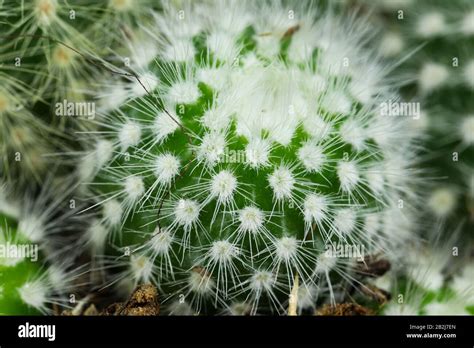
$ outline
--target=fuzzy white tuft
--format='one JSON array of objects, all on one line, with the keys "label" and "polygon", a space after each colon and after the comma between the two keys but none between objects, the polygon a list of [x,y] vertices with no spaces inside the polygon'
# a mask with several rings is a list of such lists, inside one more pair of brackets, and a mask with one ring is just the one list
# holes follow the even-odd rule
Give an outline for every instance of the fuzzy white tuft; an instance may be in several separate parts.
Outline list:
[{"label": "fuzzy white tuft", "polygon": [[162,54],[165,60],[170,61],[174,61],[183,63],[191,61],[194,57],[196,52],[193,44],[191,40],[187,39],[178,39],[172,42],[166,46]]},{"label": "fuzzy white tuft", "polygon": [[349,144],[353,146],[356,151],[362,151],[365,147],[366,132],[360,122],[353,118],[352,118],[343,123],[340,129],[340,133],[342,140]]},{"label": "fuzzy white tuft", "polygon": [[257,49],[260,54],[266,57],[274,57],[279,53],[280,49],[280,39],[277,37],[273,35],[267,35],[265,36],[257,36],[255,37],[257,45]]},{"label": "fuzzy white tuft", "polygon": [[230,120],[230,116],[228,112],[224,109],[217,107],[213,106],[206,110],[204,114],[201,119],[202,124],[210,130],[216,132],[225,131],[229,124]]},{"label": "fuzzy white tuft", "polygon": [[344,208],[346,209],[341,209],[337,211],[334,217],[334,228],[337,234],[341,236],[347,235],[353,231],[356,225],[356,219],[357,215],[355,210],[350,208]]},{"label": "fuzzy white tuft", "polygon": [[[51,286],[55,291],[60,292],[64,290],[65,286],[71,278],[71,274],[68,274],[65,268],[58,264],[49,264],[47,272],[48,281]],[[77,275],[74,274],[73,277]]]},{"label": "fuzzy white tuft", "polygon": [[463,119],[459,129],[461,136],[462,141],[469,146],[474,145],[474,115],[469,115]]},{"label": "fuzzy white tuft", "polygon": [[437,36],[446,32],[447,28],[444,15],[438,12],[433,12],[422,15],[418,21],[416,31],[419,36],[426,38],[431,38]]},{"label": "fuzzy white tuft", "polygon": [[196,201],[188,199],[180,199],[177,203],[174,209],[174,213],[175,221],[178,225],[183,226],[184,229],[189,231],[196,223],[199,219],[200,207]]},{"label": "fuzzy white tuft", "polygon": [[118,135],[122,151],[126,151],[129,147],[138,145],[141,139],[142,134],[140,125],[137,122],[129,121],[122,125]]},{"label": "fuzzy white tuft", "polygon": [[275,245],[275,255],[278,259],[278,260],[286,263],[290,263],[294,261],[297,256],[298,248],[298,242],[296,238],[292,237],[285,236],[276,240],[274,243]]},{"label": "fuzzy white tuft", "polygon": [[216,286],[215,281],[211,277],[209,273],[204,269],[200,267],[196,267],[191,270],[188,280],[188,283],[190,290],[198,294],[203,295],[207,295],[213,293]]},{"label": "fuzzy white tuft", "polygon": [[211,188],[210,192],[212,197],[216,197],[221,204],[225,204],[232,200],[234,193],[237,188],[238,183],[236,178],[230,171],[226,170],[222,170],[222,171],[215,175],[213,177],[211,181]]},{"label": "fuzzy white tuft", "polygon": [[303,124],[304,130],[316,140],[324,140],[332,131],[332,125],[324,120],[320,117],[313,116],[303,119]]},{"label": "fuzzy white tuft", "polygon": [[129,92],[125,86],[121,84],[115,83],[113,86],[107,86],[105,91],[98,95],[99,103],[99,107],[100,111],[107,112],[115,108],[119,105],[123,104],[130,97]]},{"label": "fuzzy white tuft", "polygon": [[58,5],[57,0],[38,0],[35,2],[34,13],[38,22],[39,26],[46,27],[50,25],[54,22],[57,17],[57,13]]},{"label": "fuzzy white tuft", "polygon": [[446,67],[440,64],[434,63],[427,63],[423,65],[418,77],[419,85],[422,91],[426,93],[434,90],[445,84],[449,76],[449,73]]},{"label": "fuzzy white tuft", "polygon": [[337,167],[337,172],[339,180],[341,184],[341,189],[346,192],[352,192],[360,180],[360,175],[358,170],[357,165],[354,161],[339,161]]},{"label": "fuzzy white tuft", "polygon": [[366,231],[368,235],[372,237],[377,235],[382,226],[380,214],[376,213],[368,213],[364,218],[364,231]]},{"label": "fuzzy white tuft", "polygon": [[316,308],[315,307],[315,303],[318,293],[318,289],[316,286],[312,285],[306,285],[304,286],[300,286],[297,293],[297,306],[300,312],[303,310],[312,309]]},{"label": "fuzzy white tuft", "polygon": [[428,206],[433,213],[439,218],[444,218],[448,216],[454,209],[456,205],[456,198],[457,200],[456,194],[454,190],[449,188],[439,188],[432,192],[428,200]]},{"label": "fuzzy white tuft", "polygon": [[33,214],[31,215],[27,215],[22,218],[19,222],[18,229],[19,233],[29,240],[33,242],[42,242],[46,235],[45,225],[43,219]]},{"label": "fuzzy white tuft", "polygon": [[43,311],[47,302],[48,296],[48,289],[46,285],[43,280],[40,279],[24,283],[21,287],[18,288],[18,292],[23,302],[41,311]]},{"label": "fuzzy white tuft", "polygon": [[53,64],[57,66],[58,68],[62,69],[66,69],[71,68],[72,65],[76,56],[76,53],[70,49],[61,45],[57,45],[53,50],[51,58]]},{"label": "fuzzy white tuft", "polygon": [[134,79],[131,86],[131,92],[133,97],[142,97],[154,91],[158,87],[159,83],[159,79],[155,75],[150,72],[146,72],[138,75],[138,80]]},{"label": "fuzzy white tuft", "polygon": [[304,168],[310,173],[315,172],[320,172],[326,159],[323,148],[319,146],[315,143],[311,141],[307,141],[298,150],[297,155],[299,159],[303,164]]},{"label": "fuzzy white tuft", "polygon": [[235,44],[235,38],[231,35],[224,32],[217,32],[210,33],[207,39],[206,43],[209,50],[211,52],[216,56],[216,58],[222,61],[232,61],[236,58],[238,53],[238,49]]},{"label": "fuzzy white tuft", "polygon": [[474,35],[474,10],[471,10],[465,14],[462,20],[461,27],[461,31],[464,35],[469,36]]},{"label": "fuzzy white tuft", "polygon": [[210,258],[214,263],[225,265],[232,263],[234,258],[240,254],[240,250],[233,244],[226,240],[222,240],[218,241],[214,241],[208,253]]},{"label": "fuzzy white tuft", "polygon": [[388,33],[383,37],[379,47],[379,50],[383,56],[388,57],[393,57],[401,53],[404,48],[405,44],[402,37],[399,34],[395,33]]},{"label": "fuzzy white tuft", "polygon": [[169,89],[166,97],[168,102],[171,104],[192,104],[196,103],[199,98],[201,93],[197,85],[194,81],[178,81],[172,85]]},{"label": "fuzzy white tuft", "polygon": [[210,87],[216,91],[220,91],[225,87],[228,82],[229,73],[226,68],[222,67],[215,68],[213,67],[201,67],[197,72],[197,77],[198,81],[202,82]]},{"label": "fuzzy white tuft", "polygon": [[103,216],[106,223],[113,227],[117,226],[121,223],[124,212],[121,204],[118,200],[114,199],[111,199],[103,203]]},{"label": "fuzzy white tuft", "polygon": [[167,111],[171,114],[169,114],[166,112],[159,112],[153,122],[153,126],[152,127],[156,142],[160,143],[164,141],[180,127],[181,122],[179,118],[176,114],[171,111]]},{"label": "fuzzy white tuft", "polygon": [[97,252],[103,253],[106,244],[108,235],[110,230],[100,223],[100,221],[96,220],[89,227],[87,231],[87,237],[93,248]]},{"label": "fuzzy white tuft", "polygon": [[314,194],[309,194],[306,198],[303,205],[304,209],[304,219],[307,227],[311,226],[312,223],[320,224],[325,218],[327,214],[328,210],[328,204],[327,199],[323,196],[318,195]]},{"label": "fuzzy white tuft", "polygon": [[384,192],[385,184],[384,173],[382,169],[377,167],[376,167],[369,169],[365,174],[365,181],[369,186],[371,190],[374,194],[381,194]]},{"label": "fuzzy white tuft", "polygon": [[330,255],[325,254],[327,253],[323,253],[318,257],[317,262],[317,264],[315,269],[315,273],[318,274],[324,274],[329,272],[336,266],[337,262],[337,258]]},{"label": "fuzzy white tuft", "polygon": [[250,232],[254,234],[260,232],[264,224],[264,214],[261,210],[256,207],[252,206],[248,206],[244,208],[239,212],[239,217],[238,217],[240,224],[240,229],[244,232]]},{"label": "fuzzy white tuft", "polygon": [[132,254],[130,258],[130,266],[131,274],[135,282],[140,282],[149,283],[152,279],[154,265],[151,259],[143,255],[134,255]]},{"label": "fuzzy white tuft", "polygon": [[269,141],[264,139],[259,138],[255,138],[250,140],[245,149],[246,158],[246,162],[250,167],[255,168],[264,167],[269,164],[269,160],[271,145]]},{"label": "fuzzy white tuft", "polygon": [[113,143],[107,140],[101,140],[97,141],[95,152],[96,160],[96,164],[98,168],[102,168],[103,166],[109,162],[113,155],[114,149]]},{"label": "fuzzy white tuft", "polygon": [[258,293],[264,292],[272,292],[275,282],[276,281],[274,276],[271,272],[267,271],[257,271],[251,276],[250,283],[249,283],[251,291]]},{"label": "fuzzy white tuft", "polygon": [[154,236],[151,241],[151,247],[153,254],[158,255],[168,255],[169,252],[174,241],[173,233],[168,229],[159,229],[155,230]]},{"label": "fuzzy white tuft", "polygon": [[179,158],[169,153],[165,153],[167,154],[162,154],[157,156],[155,160],[154,168],[154,172],[156,177],[158,181],[161,185],[167,185],[171,184],[175,177],[179,174],[180,170],[181,163]]},{"label": "fuzzy white tuft", "polygon": [[138,176],[131,176],[127,178],[126,177],[124,184],[124,191],[128,200],[132,201],[130,202],[135,202],[144,194],[145,190],[145,186],[142,178]]},{"label": "fuzzy white tuft", "polygon": [[281,165],[273,171],[273,173],[268,176],[268,180],[269,184],[273,191],[273,195],[274,199],[278,202],[291,198],[294,190],[296,181],[294,176],[291,170],[287,166]]},{"label": "fuzzy white tuft", "polygon": [[322,106],[330,113],[346,115],[351,111],[352,105],[351,101],[344,92],[337,90],[331,90],[330,88],[324,96],[322,102]]},{"label": "fuzzy white tuft", "polygon": [[204,135],[201,143],[198,148],[197,153],[198,159],[205,162],[209,166],[213,166],[220,161],[222,156],[224,155],[226,144],[226,140],[224,135],[220,133],[216,132],[212,132]]}]

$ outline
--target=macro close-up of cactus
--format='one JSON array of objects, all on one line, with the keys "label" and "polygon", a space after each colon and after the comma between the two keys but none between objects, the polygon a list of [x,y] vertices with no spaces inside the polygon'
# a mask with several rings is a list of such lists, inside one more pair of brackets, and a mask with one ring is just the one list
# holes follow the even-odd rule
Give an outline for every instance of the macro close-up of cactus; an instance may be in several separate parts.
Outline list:
[{"label": "macro close-up of cactus", "polygon": [[[337,260],[338,247],[368,255],[386,251],[410,238],[412,223],[402,208],[417,205],[414,195],[412,166],[416,157],[415,134],[408,122],[381,114],[379,104],[398,98],[392,86],[383,81],[390,68],[373,59],[374,51],[364,48],[363,34],[370,29],[353,18],[347,23],[333,13],[306,4],[290,8],[278,3],[224,2],[217,3],[232,9],[227,18],[217,16],[220,9],[201,4],[182,11],[172,6],[156,14],[156,33],[149,29],[150,41],[143,45],[161,45],[158,55],[148,57],[148,65],[138,67],[127,102],[103,116],[102,128],[85,141],[97,144],[82,160],[79,170],[100,213],[90,231],[89,240],[95,251],[104,252],[108,241],[125,253],[116,263],[124,268],[111,282],[154,283],[173,299],[181,298],[197,312],[205,305],[232,312],[234,308],[246,308],[255,315],[259,310],[283,312],[297,276],[302,296],[299,305],[315,307],[315,300],[333,302],[343,297],[347,283],[353,282],[351,258]],[[181,30],[173,30],[173,22],[181,17]]]},{"label": "macro close-up of cactus", "polygon": [[327,316],[471,316],[474,312],[473,260],[474,254],[474,7],[470,0],[407,0],[154,0],[31,0],[0,0],[0,316],[9,316],[103,316],[302,316],[315,321]]}]

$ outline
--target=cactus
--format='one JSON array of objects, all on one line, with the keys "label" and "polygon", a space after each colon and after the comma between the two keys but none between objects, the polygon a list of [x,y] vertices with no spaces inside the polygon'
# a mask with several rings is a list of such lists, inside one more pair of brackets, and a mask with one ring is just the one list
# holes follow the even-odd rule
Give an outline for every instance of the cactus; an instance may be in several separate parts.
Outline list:
[{"label": "cactus", "polygon": [[[92,124],[82,120],[96,115],[84,115],[75,111],[67,117],[56,112],[58,103],[94,103],[97,92],[102,87],[95,82],[104,80],[108,73],[103,59],[115,49],[124,49],[118,43],[122,36],[138,25],[137,16],[142,15],[144,7],[149,1],[140,1],[138,5],[132,6],[130,1],[111,1],[100,3],[90,0],[73,3],[62,0],[37,0],[26,2],[18,0],[7,0],[0,5],[5,11],[0,19],[1,32],[0,41],[0,54],[4,69],[30,87],[34,93],[30,93],[28,100],[29,104],[38,110],[37,114],[47,122],[63,129],[71,124],[76,129],[82,129]],[[103,35],[103,30],[107,30],[110,35]]]},{"label": "cactus", "polygon": [[10,11],[5,18],[2,33],[2,46],[11,58],[5,61],[17,74],[21,74],[24,81],[28,81],[37,91],[34,102],[45,96],[55,95],[67,96],[71,89],[78,87],[79,76],[87,76],[87,68],[75,52],[60,43],[72,46],[78,51],[91,52],[92,43],[81,31],[87,21],[93,18],[94,8],[87,12],[80,6],[72,7],[64,1],[52,0],[38,0],[27,2],[12,0],[7,0],[2,6]]},{"label": "cactus", "polygon": [[[69,308],[74,306],[83,286],[87,285],[89,281],[85,277],[88,268],[87,264],[75,266],[73,254],[67,247],[70,243],[72,233],[79,225],[85,223],[76,214],[76,210],[64,207],[70,204],[65,198],[71,194],[70,185],[57,186],[46,180],[47,189],[43,189],[37,196],[28,195],[21,201],[15,198],[4,185],[0,185],[0,315],[29,315],[52,314],[54,305],[59,309]],[[61,195],[50,188],[62,189]]]},{"label": "cactus", "polygon": [[[45,296],[40,284],[31,279],[41,273],[41,269],[37,253],[35,256],[35,245],[29,243],[18,235],[16,229],[12,229],[11,222],[7,222],[7,217],[0,214],[1,223],[0,228],[1,232],[0,237],[0,248],[2,252],[0,259],[0,315],[23,314],[37,314],[45,310]],[[11,250],[31,250],[31,259],[19,258]],[[7,258],[7,250],[11,252]]]},{"label": "cactus", "polygon": [[389,292],[394,296],[382,309],[382,313],[388,315],[474,315],[474,289],[472,285],[473,263],[469,259],[463,260],[457,265],[452,265],[452,255],[434,243],[435,247],[424,247],[412,252],[403,273],[396,274],[392,273],[376,280],[374,284]]},{"label": "cactus", "polygon": [[[11,188],[30,186],[34,183],[39,183],[45,175],[48,164],[46,156],[58,150],[57,144],[65,141],[53,124],[59,119],[51,116],[50,112],[45,111],[46,101],[44,97],[53,80],[57,88],[57,75],[52,73],[48,76],[44,70],[57,68],[57,64],[45,64],[44,55],[54,56],[51,42],[47,44],[45,39],[40,35],[50,35],[46,28],[49,28],[38,8],[43,8],[46,12],[48,0],[44,1],[34,1],[24,5],[19,1],[7,1],[0,4],[1,11],[0,26],[0,99],[0,142],[1,154],[0,173],[2,181],[9,181]],[[55,33],[61,25],[55,22]],[[58,16],[54,16],[55,21],[62,21]],[[49,1],[51,4],[57,4],[57,1]],[[67,89],[55,88],[59,91],[63,91]],[[51,10],[57,8],[51,5]],[[65,146],[60,149],[66,151]],[[56,36],[52,39],[61,39]]]},{"label": "cactus", "polygon": [[402,0],[398,1],[382,1],[375,3],[361,1],[362,6],[370,6],[374,15],[372,19],[384,29],[379,41],[379,53],[385,58],[401,62],[395,73],[406,81],[401,93],[404,99],[420,104],[422,111],[414,125],[422,131],[421,143],[426,152],[424,165],[425,171],[430,173],[430,187],[425,198],[425,206],[417,217],[420,223],[418,232],[426,242],[416,252],[416,257],[408,255],[409,263],[390,276],[395,279],[387,285],[388,276],[378,281],[383,288],[392,292],[394,299],[383,311],[388,314],[472,314],[473,290],[468,281],[472,266],[473,238],[473,187],[474,183],[473,140],[473,71],[474,63],[471,56],[474,31],[474,8],[471,2],[462,0],[452,1],[423,1]]},{"label": "cactus", "polygon": [[381,45],[381,52],[387,56],[393,56],[397,59],[406,54],[408,48],[414,50],[401,66],[399,72],[410,78],[411,83],[404,88],[403,94],[408,98],[421,101],[423,112],[421,126],[427,129],[429,135],[424,143],[429,152],[429,162],[425,165],[434,169],[437,179],[436,184],[427,200],[428,213],[433,219],[435,225],[441,223],[445,226],[445,234],[450,237],[461,223],[466,247],[462,253],[469,254],[472,250],[472,238],[474,195],[474,161],[473,163],[474,106],[472,102],[474,94],[474,61],[471,56],[474,31],[474,8],[471,2],[461,0],[451,2],[437,1],[407,2],[386,12],[391,20],[389,26],[389,33],[384,36]]},{"label": "cactus", "polygon": [[[92,125],[86,120],[95,117],[95,81],[101,80],[108,74],[98,53],[105,55],[96,26],[116,15],[114,7],[108,8],[93,1],[84,1],[74,4],[61,0],[36,0],[27,2],[16,0],[9,0],[0,2],[0,147],[1,151],[0,175],[2,180],[12,182],[11,186],[27,186],[32,177],[36,183],[41,183],[46,171],[51,164],[48,156],[57,152],[68,153],[73,150],[75,144],[70,142],[63,132],[65,128],[82,129]],[[84,114],[84,110],[67,112],[57,107],[63,105],[76,103],[94,107],[91,113]],[[118,10],[122,17],[128,12]],[[70,166],[63,166],[65,171],[70,170]]]},{"label": "cactus", "polygon": [[[135,78],[110,87],[125,90],[125,103],[122,95],[112,94],[103,103],[116,106],[104,115],[99,130],[86,139],[77,175],[85,182],[84,192],[96,203],[86,211],[95,211],[96,216],[83,241],[102,262],[103,268],[109,270],[107,284],[123,291],[141,283],[153,282],[158,286],[169,313],[226,313],[233,314],[284,313],[296,278],[299,283],[297,300],[299,310],[313,308],[317,303],[338,301],[343,295],[345,286],[352,281],[351,260],[336,258],[329,246],[356,246],[364,253],[395,253],[393,247],[410,238],[414,225],[404,211],[417,204],[412,185],[416,180],[412,166],[416,160],[415,133],[404,119],[380,115],[380,103],[398,100],[386,78],[391,68],[378,63],[374,51],[367,49],[370,26],[348,14],[340,16],[309,1],[287,5],[283,2],[222,1],[199,2],[163,2],[163,10],[154,14],[156,23],[145,29],[140,41],[143,47],[134,46],[135,58],[130,61]],[[146,47],[158,47],[157,54],[140,55]]]},{"label": "cactus", "polygon": [[[75,150],[74,138],[68,137],[70,130],[75,131],[93,125],[86,121],[95,115],[68,114],[64,117],[57,112],[57,103],[69,102],[95,104],[94,81],[102,81],[108,72],[101,57],[117,46],[120,31],[128,31],[127,25],[138,25],[137,16],[143,14],[144,5],[151,3],[143,1],[137,6],[122,8],[127,2],[110,0],[108,4],[98,4],[94,1],[83,1],[72,4],[62,0],[36,0],[27,2],[16,0],[0,1],[0,183],[5,182],[9,192],[9,198],[4,200],[3,193],[0,206],[1,240],[2,248],[11,245],[39,247],[38,261],[1,259],[0,280],[3,291],[0,302],[0,314],[28,314],[51,313],[52,305],[71,305],[69,296],[75,297],[80,286],[77,281],[87,269],[87,265],[77,265],[75,256],[84,256],[82,249],[71,250],[71,241],[81,237],[76,235],[88,226],[84,218],[75,216],[75,208],[67,206],[76,185],[65,177],[76,164],[64,160],[63,153],[70,154]],[[114,26],[113,40],[101,41],[112,36],[98,35],[98,29],[104,30],[104,23]],[[3,214],[4,210],[10,212],[11,196],[16,197],[20,207],[16,214]]]},{"label": "cactus", "polygon": [[42,173],[45,171],[45,162],[41,156],[45,154],[53,152],[52,144],[45,140],[55,132],[49,126],[45,124],[32,113],[29,108],[29,100],[32,91],[28,91],[27,86],[19,80],[11,76],[7,75],[8,71],[0,71],[0,153],[1,151],[0,174],[2,179],[10,181],[15,178],[22,183],[26,180],[26,177],[39,181]]}]

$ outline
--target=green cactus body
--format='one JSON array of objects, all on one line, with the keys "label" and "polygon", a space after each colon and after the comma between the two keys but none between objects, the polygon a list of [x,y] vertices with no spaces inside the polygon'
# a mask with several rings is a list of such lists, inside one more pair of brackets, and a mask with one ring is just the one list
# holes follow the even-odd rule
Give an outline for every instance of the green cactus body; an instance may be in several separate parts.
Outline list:
[{"label": "green cactus body", "polygon": [[[41,264],[38,253],[38,245],[33,243],[17,232],[17,224],[14,218],[2,214],[0,225],[0,247],[1,251],[0,264],[0,315],[35,315],[40,314],[43,308],[34,306],[42,299],[31,294],[34,290],[35,283],[29,281],[41,274]],[[38,295],[42,291],[36,291]],[[34,249],[36,246],[36,256]]]},{"label": "green cactus body", "polygon": [[[150,65],[133,66],[140,82],[133,79],[123,88],[129,93],[127,102],[105,115],[100,136],[87,141],[95,147],[83,157],[80,173],[101,212],[88,232],[88,239],[95,253],[119,256],[103,260],[120,270],[109,283],[122,286],[151,281],[158,285],[171,313],[212,313],[223,310],[230,313],[284,312],[296,275],[300,278],[299,307],[313,306],[317,301],[336,301],[351,275],[351,258],[341,259],[327,252],[330,246],[350,245],[368,254],[385,250],[405,239],[413,227],[403,211],[403,204],[409,204],[412,144],[411,133],[402,120],[380,115],[379,104],[395,97],[383,79],[383,67],[369,61],[372,51],[366,52],[360,40],[368,28],[357,22],[347,22],[328,12],[319,17],[313,3],[294,5],[225,1],[216,1],[209,4],[164,5],[164,14],[158,14],[156,36],[161,54],[149,59]],[[215,11],[231,8],[231,19],[224,19]],[[349,36],[356,28],[361,31],[354,37]],[[157,44],[151,36],[148,45]]]}]

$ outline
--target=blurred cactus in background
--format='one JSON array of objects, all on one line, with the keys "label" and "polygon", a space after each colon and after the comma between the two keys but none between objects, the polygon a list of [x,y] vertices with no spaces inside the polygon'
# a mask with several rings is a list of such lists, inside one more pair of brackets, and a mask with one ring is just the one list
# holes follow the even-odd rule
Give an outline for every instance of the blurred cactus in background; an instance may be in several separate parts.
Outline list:
[{"label": "blurred cactus in background", "polygon": [[[424,130],[423,146],[426,150],[423,165],[431,175],[431,187],[427,193],[423,211],[418,213],[418,219],[423,222],[419,232],[425,242],[423,259],[415,258],[401,271],[409,279],[408,284],[419,284],[410,288],[410,294],[419,300],[414,314],[467,314],[467,308],[473,305],[474,288],[470,271],[472,267],[474,248],[474,140],[474,55],[474,7],[471,1],[417,1],[404,0],[400,1],[359,2],[370,9],[374,20],[382,29],[379,46],[379,53],[389,60],[402,62],[394,74],[406,81],[401,92],[404,100],[421,104],[421,113],[415,122],[417,128]],[[420,279],[429,282],[435,281],[438,285],[434,290],[423,285],[419,286]],[[399,281],[395,294],[406,291],[407,284]],[[387,310],[396,312],[402,308],[399,303]],[[458,286],[464,283],[463,290]]]},{"label": "blurred cactus in background", "polygon": [[4,185],[0,186],[0,315],[26,315],[51,314],[55,305],[56,309],[74,307],[79,299],[79,290],[88,283],[86,275],[87,265],[74,266],[74,260],[67,248],[73,234],[84,222],[76,213],[67,197],[72,193],[71,189],[64,186],[59,186],[53,182],[46,182],[45,189],[37,195],[28,195],[20,202]]}]

